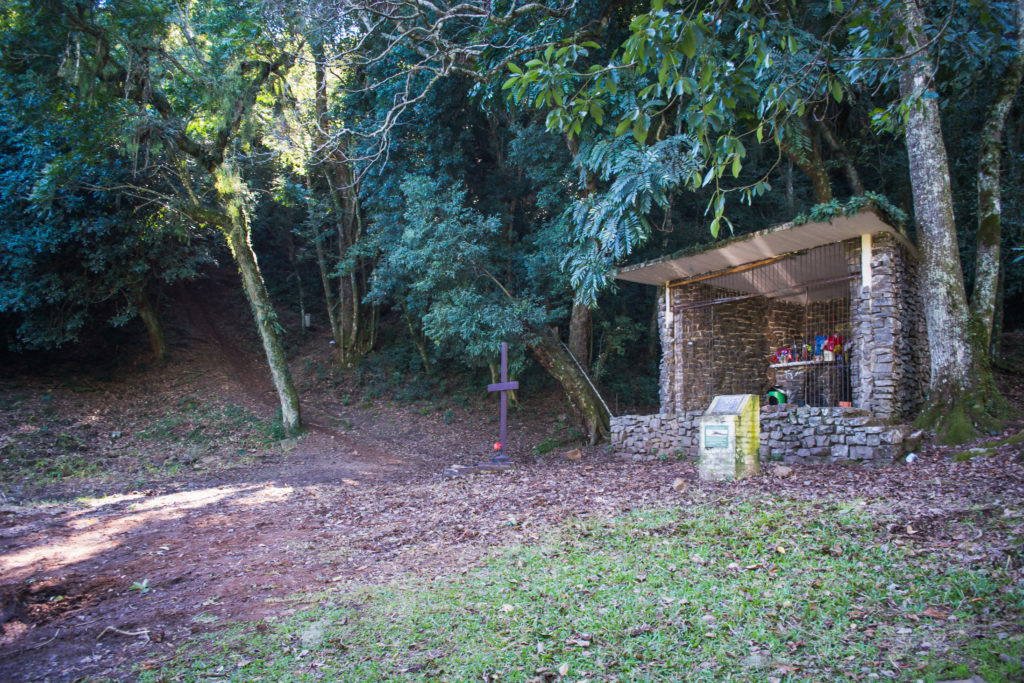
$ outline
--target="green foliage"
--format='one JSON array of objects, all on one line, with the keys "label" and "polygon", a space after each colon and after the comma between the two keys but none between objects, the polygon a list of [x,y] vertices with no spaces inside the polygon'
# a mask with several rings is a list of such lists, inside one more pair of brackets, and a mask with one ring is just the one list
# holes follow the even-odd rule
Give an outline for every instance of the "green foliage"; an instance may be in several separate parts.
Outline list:
[{"label": "green foliage", "polygon": [[798,214],[792,221],[794,225],[801,225],[810,222],[828,222],[837,217],[853,215],[865,210],[872,210],[881,213],[883,220],[902,228],[909,222],[909,215],[891,202],[883,195],[872,192],[867,192],[863,195],[851,197],[845,202],[837,200],[813,206],[807,213]]},{"label": "green foliage", "polygon": [[609,279],[614,273],[614,264],[621,261],[647,240],[652,230],[648,217],[657,209],[670,221],[671,197],[700,166],[700,151],[693,138],[688,136],[672,136],[648,147],[624,138],[599,140],[582,145],[574,163],[579,169],[583,186],[591,175],[605,184],[606,189],[578,199],[566,212],[563,221],[569,230],[574,246],[564,258],[562,265],[570,273],[570,281],[579,298],[588,305],[594,305],[599,292],[607,288]]},{"label": "green foliage", "polygon": [[154,285],[194,277],[201,265],[212,262],[208,242],[172,215],[141,200],[93,188],[124,183],[147,182],[133,173],[125,160],[114,157],[75,158],[73,165],[54,152],[54,145],[38,146],[38,136],[61,131],[60,127],[36,122],[34,131],[9,119],[0,123],[0,181],[7,190],[0,198],[0,311],[11,326],[14,348],[53,348],[76,340],[85,327],[100,321],[119,327],[136,316],[138,298]]}]

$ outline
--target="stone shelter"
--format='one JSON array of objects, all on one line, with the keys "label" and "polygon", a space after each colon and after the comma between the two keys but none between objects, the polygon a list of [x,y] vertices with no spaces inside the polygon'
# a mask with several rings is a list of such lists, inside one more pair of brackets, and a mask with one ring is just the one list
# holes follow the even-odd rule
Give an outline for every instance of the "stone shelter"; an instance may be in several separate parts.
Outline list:
[{"label": "stone shelter", "polygon": [[660,413],[612,417],[612,443],[617,451],[639,458],[696,456],[698,417],[718,394],[754,394],[760,397],[760,459],[806,462],[864,461],[885,463],[900,455],[910,420],[924,402],[928,366],[927,349],[918,285],[916,249],[905,234],[870,210],[824,222],[790,223],[725,241],[702,251],[674,255],[620,269],[618,279],[657,286],[662,357],[660,367]]}]

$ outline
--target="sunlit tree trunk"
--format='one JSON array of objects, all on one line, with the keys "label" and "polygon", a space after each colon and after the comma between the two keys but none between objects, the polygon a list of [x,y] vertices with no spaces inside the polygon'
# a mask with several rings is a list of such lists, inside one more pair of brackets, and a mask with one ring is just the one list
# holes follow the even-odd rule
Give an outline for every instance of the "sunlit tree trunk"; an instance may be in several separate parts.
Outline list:
[{"label": "sunlit tree trunk", "polygon": [[294,435],[301,427],[301,420],[299,400],[279,335],[279,323],[268,294],[250,240],[250,231],[246,211],[239,198],[222,194],[230,219],[230,225],[224,230],[228,243],[238,267],[244,290],[251,307],[268,362],[272,380],[280,401],[282,423],[285,433]]}]

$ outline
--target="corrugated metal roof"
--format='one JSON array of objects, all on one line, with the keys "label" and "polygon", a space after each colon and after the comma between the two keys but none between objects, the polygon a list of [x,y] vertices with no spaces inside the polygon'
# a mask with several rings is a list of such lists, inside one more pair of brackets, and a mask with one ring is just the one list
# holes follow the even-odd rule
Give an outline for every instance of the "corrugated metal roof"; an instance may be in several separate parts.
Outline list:
[{"label": "corrugated metal roof", "polygon": [[[864,234],[890,233],[916,254],[914,247],[901,231],[883,221],[872,211],[863,211],[851,216],[838,217],[828,222],[813,222],[796,226],[788,223],[732,239],[717,247],[711,245],[704,251],[676,256],[669,256],[619,269],[617,279],[653,285],[663,285],[667,283],[709,274],[779,256],[859,237]],[[793,274],[805,282],[812,279],[811,274]]]}]

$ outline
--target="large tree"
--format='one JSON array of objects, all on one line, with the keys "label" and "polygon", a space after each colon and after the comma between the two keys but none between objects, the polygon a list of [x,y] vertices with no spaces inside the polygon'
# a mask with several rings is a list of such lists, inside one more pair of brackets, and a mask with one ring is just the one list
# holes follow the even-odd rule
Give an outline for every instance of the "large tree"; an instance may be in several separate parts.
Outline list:
[{"label": "large tree", "polygon": [[281,47],[250,7],[207,2],[170,5],[139,2],[91,3],[51,0],[8,4],[4,30],[4,52],[7,72],[44,76],[32,84],[45,89],[48,79],[73,85],[86,102],[121,122],[125,137],[121,145],[154,145],[169,155],[177,170],[177,192],[164,196],[141,184],[137,191],[157,196],[170,210],[221,230],[234,258],[262,340],[272,379],[280,400],[282,422],[286,432],[293,433],[301,427],[299,402],[280,338],[279,325],[251,244],[250,197],[240,163],[253,139],[253,113],[259,99],[282,94],[284,77],[295,62],[297,45],[288,41]]}]

